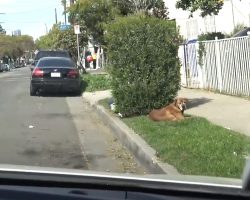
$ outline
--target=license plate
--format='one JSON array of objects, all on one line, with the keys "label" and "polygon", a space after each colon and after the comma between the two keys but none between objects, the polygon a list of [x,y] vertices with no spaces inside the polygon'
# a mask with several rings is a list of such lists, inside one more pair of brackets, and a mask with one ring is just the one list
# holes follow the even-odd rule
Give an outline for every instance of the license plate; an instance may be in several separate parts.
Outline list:
[{"label": "license plate", "polygon": [[61,77],[61,73],[56,72],[52,72],[51,75],[51,77]]}]

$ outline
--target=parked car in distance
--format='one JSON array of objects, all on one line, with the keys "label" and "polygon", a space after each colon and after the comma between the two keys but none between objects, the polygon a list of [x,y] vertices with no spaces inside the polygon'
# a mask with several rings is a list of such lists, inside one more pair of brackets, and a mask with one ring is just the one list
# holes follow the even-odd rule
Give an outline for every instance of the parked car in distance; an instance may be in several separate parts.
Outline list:
[{"label": "parked car in distance", "polygon": [[0,63],[0,72],[3,72],[4,70],[4,64]]},{"label": "parked car in distance", "polygon": [[34,68],[39,60],[40,59],[44,57],[62,57],[71,58],[69,52],[65,50],[40,50],[35,56],[33,63],[31,65],[31,70],[32,72]]},{"label": "parked car in distance", "polygon": [[3,64],[4,68],[4,71],[10,71],[10,67],[9,64]]},{"label": "parked car in distance", "polygon": [[2,64],[4,63],[0,64],[0,72],[6,71],[10,71],[10,66],[7,64]]},{"label": "parked car in distance", "polygon": [[239,37],[248,36],[250,32],[250,27],[247,27],[242,30],[233,35],[232,37]]},{"label": "parked car in distance", "polygon": [[80,82],[81,84],[79,72],[75,64],[70,58],[54,57],[45,57],[40,59],[32,72],[30,84],[30,95],[32,96],[36,95],[38,91],[45,91],[56,92],[60,91],[69,92],[73,92],[77,95],[81,94]]}]

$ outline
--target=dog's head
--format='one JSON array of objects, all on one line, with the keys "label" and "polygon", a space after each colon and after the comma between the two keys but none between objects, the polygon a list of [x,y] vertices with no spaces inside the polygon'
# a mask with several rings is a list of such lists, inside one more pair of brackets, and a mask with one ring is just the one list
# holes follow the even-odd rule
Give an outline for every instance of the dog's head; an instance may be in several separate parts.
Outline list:
[{"label": "dog's head", "polygon": [[179,108],[183,113],[184,111],[185,109],[186,111],[186,104],[188,101],[188,99],[186,98],[176,98],[174,102],[175,106]]}]

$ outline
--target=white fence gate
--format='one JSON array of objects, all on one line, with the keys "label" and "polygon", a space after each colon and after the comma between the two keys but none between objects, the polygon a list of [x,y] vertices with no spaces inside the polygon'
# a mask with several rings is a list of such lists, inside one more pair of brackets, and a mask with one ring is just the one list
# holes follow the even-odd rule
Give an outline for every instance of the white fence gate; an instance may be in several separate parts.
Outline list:
[{"label": "white fence gate", "polygon": [[250,37],[246,36],[247,37],[234,38],[218,40],[206,41],[201,43],[204,47],[203,58],[202,56],[203,63],[201,67],[198,63],[199,58],[198,51],[200,43],[196,42],[189,43],[181,46],[179,50],[179,56],[181,60],[182,65],[181,70],[181,82],[182,86],[193,88],[201,88],[209,90],[217,91],[228,94],[235,95],[239,95],[250,96]]}]

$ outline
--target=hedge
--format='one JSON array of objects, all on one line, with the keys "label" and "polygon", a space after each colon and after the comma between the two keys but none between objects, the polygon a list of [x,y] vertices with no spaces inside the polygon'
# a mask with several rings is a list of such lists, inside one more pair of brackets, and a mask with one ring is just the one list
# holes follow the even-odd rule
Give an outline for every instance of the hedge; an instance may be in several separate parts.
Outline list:
[{"label": "hedge", "polygon": [[147,114],[152,108],[159,108],[169,103],[176,95],[180,87],[180,63],[178,57],[178,48],[180,41],[180,37],[175,22],[141,15],[142,16],[131,16],[117,19],[111,24],[107,25],[107,30],[105,37],[107,44],[108,56],[111,66],[109,72],[112,78],[112,90],[116,105],[116,110],[126,116]]}]

